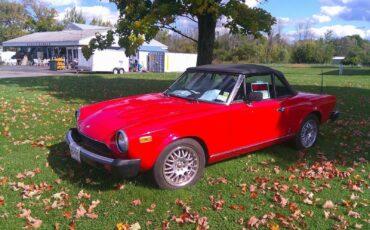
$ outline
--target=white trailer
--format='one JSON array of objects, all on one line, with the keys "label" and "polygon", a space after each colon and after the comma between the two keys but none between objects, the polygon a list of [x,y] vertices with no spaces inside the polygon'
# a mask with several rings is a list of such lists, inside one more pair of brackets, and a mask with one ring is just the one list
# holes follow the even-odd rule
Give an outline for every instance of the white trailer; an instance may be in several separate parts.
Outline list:
[{"label": "white trailer", "polygon": [[82,49],[80,46],[78,49],[78,70],[85,70],[95,72],[111,72],[115,74],[122,74],[129,71],[129,58],[125,54],[125,49],[112,48],[101,50],[96,50],[89,60],[85,59],[82,53]]},{"label": "white trailer", "polygon": [[186,70],[187,68],[196,66],[197,56],[197,54],[185,53],[169,53],[169,52],[165,54],[165,72],[182,72]]}]

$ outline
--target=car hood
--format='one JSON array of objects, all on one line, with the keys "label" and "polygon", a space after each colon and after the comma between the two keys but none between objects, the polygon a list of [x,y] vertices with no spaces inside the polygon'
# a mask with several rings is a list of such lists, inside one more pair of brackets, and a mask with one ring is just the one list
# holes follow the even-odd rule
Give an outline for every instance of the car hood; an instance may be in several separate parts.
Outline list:
[{"label": "car hood", "polygon": [[214,104],[191,101],[170,96],[166,96],[160,93],[156,93],[118,99],[104,102],[92,105],[92,109],[87,107],[81,109],[81,117],[83,114],[85,109],[94,111],[78,122],[78,127],[79,131],[93,139],[106,142],[107,143],[112,136],[117,130],[122,129],[126,131],[132,127],[153,122],[157,124],[163,121],[167,121],[171,118],[181,116],[187,114],[195,114],[199,115],[202,111],[209,111],[210,107],[215,106]]}]

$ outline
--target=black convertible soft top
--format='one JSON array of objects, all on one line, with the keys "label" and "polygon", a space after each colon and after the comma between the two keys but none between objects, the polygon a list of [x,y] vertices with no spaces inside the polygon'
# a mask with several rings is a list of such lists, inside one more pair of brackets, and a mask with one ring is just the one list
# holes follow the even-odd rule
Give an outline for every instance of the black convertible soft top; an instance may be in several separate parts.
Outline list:
[{"label": "black convertible soft top", "polygon": [[243,74],[247,75],[252,74],[269,74],[274,73],[278,75],[282,75],[281,72],[265,66],[250,64],[211,64],[207,65],[203,65],[201,66],[188,68],[187,71],[215,72],[229,73],[236,74]]},{"label": "black convertible soft top", "polygon": [[294,90],[287,81],[283,73],[277,70],[265,66],[250,64],[211,64],[207,65],[204,65],[196,67],[191,67],[187,69],[187,71],[192,72],[201,72],[220,73],[235,74],[252,75],[256,75],[275,74],[286,86],[292,93],[293,94],[297,94],[297,91]]}]

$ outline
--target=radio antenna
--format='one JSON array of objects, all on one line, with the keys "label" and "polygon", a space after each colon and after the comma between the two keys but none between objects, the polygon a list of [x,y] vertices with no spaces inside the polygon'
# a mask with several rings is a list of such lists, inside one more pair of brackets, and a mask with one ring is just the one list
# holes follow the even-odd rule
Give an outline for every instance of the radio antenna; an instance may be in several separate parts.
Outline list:
[{"label": "radio antenna", "polygon": [[320,94],[323,94],[323,84],[324,78],[323,77],[324,73],[323,75],[323,71],[321,68],[321,87]]}]

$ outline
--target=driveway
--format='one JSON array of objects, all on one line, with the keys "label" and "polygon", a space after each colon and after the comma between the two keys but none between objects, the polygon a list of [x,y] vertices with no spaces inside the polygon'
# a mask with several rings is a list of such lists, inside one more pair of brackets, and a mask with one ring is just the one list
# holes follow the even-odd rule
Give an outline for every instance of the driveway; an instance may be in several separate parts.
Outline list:
[{"label": "driveway", "polygon": [[6,78],[27,77],[32,77],[53,76],[59,76],[70,75],[74,75],[75,73],[71,71],[50,71],[48,67],[32,66],[0,66],[0,79],[2,78]]}]

